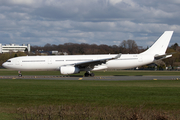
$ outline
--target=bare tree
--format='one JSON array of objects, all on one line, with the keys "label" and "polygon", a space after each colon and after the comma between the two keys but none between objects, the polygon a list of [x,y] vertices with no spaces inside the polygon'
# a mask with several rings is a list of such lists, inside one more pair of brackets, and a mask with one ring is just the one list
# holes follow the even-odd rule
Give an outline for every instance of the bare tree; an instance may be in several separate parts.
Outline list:
[{"label": "bare tree", "polygon": [[135,41],[133,40],[127,40],[127,44],[129,51],[129,53],[133,54],[138,53],[138,47]]},{"label": "bare tree", "polygon": [[127,54],[128,53],[133,54],[138,53],[138,47],[135,41],[133,40],[123,40],[121,44],[120,45],[120,52]]}]

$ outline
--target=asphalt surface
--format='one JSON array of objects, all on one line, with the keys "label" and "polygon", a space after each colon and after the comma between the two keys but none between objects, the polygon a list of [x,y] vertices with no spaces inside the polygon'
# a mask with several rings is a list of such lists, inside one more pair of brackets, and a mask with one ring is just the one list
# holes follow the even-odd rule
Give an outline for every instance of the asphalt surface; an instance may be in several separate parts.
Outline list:
[{"label": "asphalt surface", "polygon": [[102,80],[109,81],[123,81],[138,80],[180,80],[180,76],[100,76],[92,77],[74,76],[76,77],[68,76],[24,76],[20,77],[16,76],[0,76],[0,79],[34,79],[41,80],[39,79],[46,80],[100,80],[104,81]]}]

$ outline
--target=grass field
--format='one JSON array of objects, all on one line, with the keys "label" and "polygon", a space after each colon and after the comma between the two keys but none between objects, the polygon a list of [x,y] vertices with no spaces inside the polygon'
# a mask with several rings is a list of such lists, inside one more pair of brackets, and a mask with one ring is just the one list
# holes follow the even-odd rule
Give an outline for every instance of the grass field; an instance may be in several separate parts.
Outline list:
[{"label": "grass field", "polygon": [[[138,81],[87,81],[78,80],[76,81],[54,80],[42,80],[12,79],[0,79],[0,118],[3,120],[10,120],[14,119],[21,120],[49,120],[78,119],[82,120],[87,119],[93,120],[94,119],[101,120],[110,119],[123,119],[127,120],[134,119],[162,120],[171,119],[180,119],[180,81],[176,80]],[[163,75],[178,75],[179,72],[160,72],[157,74],[157,72],[145,72],[121,71],[124,73],[120,73],[111,71],[109,73],[107,70],[108,74],[113,73],[112,75]],[[7,75],[7,70],[1,70],[0,74]],[[95,73],[98,75],[104,74],[104,71]],[[35,72],[35,74],[43,75],[42,72]],[[54,75],[54,73],[47,72],[48,75]],[[17,74],[12,71],[11,75]],[[2,71],[6,71],[3,74]],[[28,73],[34,73],[33,71]]]}]

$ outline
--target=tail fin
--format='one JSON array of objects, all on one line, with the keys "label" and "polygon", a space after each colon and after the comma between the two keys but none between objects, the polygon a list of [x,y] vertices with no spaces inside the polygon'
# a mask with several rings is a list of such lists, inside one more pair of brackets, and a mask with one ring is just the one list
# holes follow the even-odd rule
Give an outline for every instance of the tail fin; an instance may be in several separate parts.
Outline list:
[{"label": "tail fin", "polygon": [[150,48],[140,54],[146,54],[161,55],[165,55],[166,50],[168,46],[173,33],[173,31],[165,31],[161,36]]}]

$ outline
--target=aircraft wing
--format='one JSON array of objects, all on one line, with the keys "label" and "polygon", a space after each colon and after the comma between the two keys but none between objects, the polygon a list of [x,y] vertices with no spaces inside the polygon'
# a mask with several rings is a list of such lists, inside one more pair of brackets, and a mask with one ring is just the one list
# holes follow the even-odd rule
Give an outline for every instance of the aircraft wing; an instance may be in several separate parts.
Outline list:
[{"label": "aircraft wing", "polygon": [[100,59],[94,60],[83,62],[76,63],[74,64],[70,64],[72,65],[80,68],[84,68],[88,67],[92,68],[96,65],[100,65],[107,62],[107,61],[120,58],[121,54],[121,53],[117,55],[117,56],[109,58]]}]

